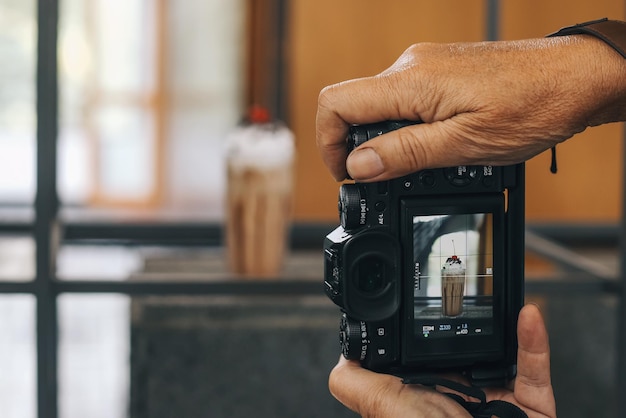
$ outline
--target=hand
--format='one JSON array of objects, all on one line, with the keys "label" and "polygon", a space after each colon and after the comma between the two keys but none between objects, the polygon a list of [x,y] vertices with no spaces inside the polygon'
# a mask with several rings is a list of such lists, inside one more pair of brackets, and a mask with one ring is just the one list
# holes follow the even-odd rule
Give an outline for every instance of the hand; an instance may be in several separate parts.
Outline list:
[{"label": "hand", "polygon": [[[331,373],[329,381],[330,391],[338,400],[349,408],[365,417],[391,418],[416,417],[433,418],[454,417],[471,417],[457,402],[442,394],[431,389],[418,385],[404,385],[398,377],[371,372],[361,367],[358,362],[345,360],[343,356]],[[502,400],[515,404],[525,411],[530,418],[556,418],[555,401],[551,384],[548,335],[541,314],[535,305],[526,305],[520,312],[518,323],[518,339],[517,376],[512,383],[512,390],[501,388],[486,388],[487,401]]]},{"label": "hand", "polygon": [[[317,118],[317,143],[324,161],[337,181],[345,179],[347,172],[358,181],[378,181],[397,177],[423,169],[459,165],[505,165],[524,161],[566,139],[590,126],[626,119],[626,61],[602,41],[586,35],[516,41],[450,44],[417,44],[406,50],[390,68],[376,76],[353,80],[326,87],[319,95]],[[400,119],[417,120],[425,123],[392,132],[367,142],[354,151],[347,160],[345,139],[350,125]]]}]

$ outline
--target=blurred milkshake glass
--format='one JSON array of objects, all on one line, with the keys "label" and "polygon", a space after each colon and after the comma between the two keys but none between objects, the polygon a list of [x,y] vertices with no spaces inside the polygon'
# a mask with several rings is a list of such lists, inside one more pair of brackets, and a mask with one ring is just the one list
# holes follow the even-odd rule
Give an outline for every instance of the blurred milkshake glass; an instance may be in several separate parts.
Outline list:
[{"label": "blurred milkshake glass", "polygon": [[294,139],[292,132],[280,123],[270,122],[268,114],[261,109],[255,108],[251,111],[249,122],[240,126],[229,136],[227,146],[227,182],[226,237],[228,261],[231,271],[237,274],[252,277],[264,278],[278,276],[282,267],[287,245],[287,236],[290,223],[292,201],[293,161],[295,152]]},{"label": "blurred milkshake glass", "polygon": [[462,261],[455,254],[447,260],[441,269],[442,285],[441,291],[442,297],[442,315],[452,317],[460,316],[463,312],[463,299],[464,293],[466,268]]}]

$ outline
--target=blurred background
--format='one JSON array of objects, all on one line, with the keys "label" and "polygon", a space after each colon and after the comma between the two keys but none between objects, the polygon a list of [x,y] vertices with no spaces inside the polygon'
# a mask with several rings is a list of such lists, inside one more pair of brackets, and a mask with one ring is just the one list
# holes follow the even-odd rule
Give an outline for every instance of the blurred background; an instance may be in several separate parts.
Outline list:
[{"label": "blurred background", "polygon": [[[63,205],[85,208],[125,208],[198,213],[202,217],[220,220],[223,214],[224,167],[223,140],[253,102],[270,108],[275,116],[286,121],[296,135],[298,151],[295,219],[305,221],[335,221],[336,185],[320,163],[314,140],[314,123],[317,95],[324,86],[347,79],[375,74],[387,68],[413,42],[483,41],[488,35],[488,1],[453,2],[442,4],[427,2],[396,2],[392,5],[344,1],[341,5],[298,1],[138,0],[129,1],[67,0],[60,2],[58,45],[59,92],[58,187]],[[559,148],[560,175],[549,175],[549,155],[541,155],[528,163],[528,219],[533,222],[615,223],[620,215],[621,124],[590,129]],[[0,198],[5,204],[32,203],[35,191],[35,78],[37,25],[35,0],[2,0],[1,55],[8,64],[2,68]],[[501,39],[540,37],[567,24],[598,16],[621,17],[625,5],[619,0],[605,0],[597,2],[504,2],[497,8],[496,36]],[[598,172],[603,174],[603,187],[595,187]]]},{"label": "blurred background", "polygon": [[[563,26],[602,17],[625,20],[626,5],[623,0],[400,1],[326,0],[0,0],[0,137],[0,416],[19,417],[302,416],[353,416],[327,394],[326,377],[338,355],[337,332],[338,310],[321,295],[323,236],[337,224],[337,185],[323,167],[315,145],[315,116],[318,93],[326,85],[383,71],[412,43],[471,41],[541,37]],[[589,129],[558,147],[559,174],[550,174],[550,153],[540,155],[527,163],[528,299],[540,304],[548,320],[553,346],[553,369],[560,416],[615,416],[618,312],[619,239],[623,193],[623,123]],[[225,215],[226,172],[225,139],[253,104],[263,105],[295,133],[296,142],[291,253],[279,278],[258,284],[246,282],[239,286],[217,286],[233,281],[223,265],[222,226]],[[49,211],[41,214],[46,203],[36,204],[38,173],[53,172]],[[45,166],[37,152],[38,139],[55,141],[52,166]],[[38,57],[56,56],[56,83],[46,82],[46,66],[38,73]],[[41,38],[42,25],[57,21],[56,38]],[[40,233],[35,222],[47,216],[55,227]],[[46,129],[42,121],[52,117],[58,129]],[[40,254],[44,242],[52,243],[49,253]],[[50,90],[52,99],[41,99]]]}]

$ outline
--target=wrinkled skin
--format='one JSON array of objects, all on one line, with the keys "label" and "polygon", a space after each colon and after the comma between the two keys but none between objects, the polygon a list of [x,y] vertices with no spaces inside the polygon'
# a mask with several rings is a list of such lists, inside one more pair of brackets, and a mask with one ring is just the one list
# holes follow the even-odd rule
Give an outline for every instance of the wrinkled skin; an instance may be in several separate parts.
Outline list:
[{"label": "wrinkled skin", "polygon": [[[587,127],[626,119],[626,60],[601,41],[586,35],[514,41],[448,44],[416,44],[407,49],[391,67],[376,76],[347,81],[324,88],[319,96],[316,126],[317,142],[323,160],[336,180],[343,180],[347,174],[358,181],[377,181],[397,177],[426,168],[460,165],[505,165],[524,161],[583,130]],[[345,141],[349,125],[401,119],[418,120],[424,123],[389,133],[364,144],[347,157]]]}]

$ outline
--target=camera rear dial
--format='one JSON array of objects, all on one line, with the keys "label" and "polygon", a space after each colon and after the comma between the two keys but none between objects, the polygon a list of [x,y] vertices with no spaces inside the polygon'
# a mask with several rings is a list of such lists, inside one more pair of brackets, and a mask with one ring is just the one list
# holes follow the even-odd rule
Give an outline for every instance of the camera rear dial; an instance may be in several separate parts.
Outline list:
[{"label": "camera rear dial", "polygon": [[368,341],[367,331],[365,322],[356,320],[349,317],[344,313],[341,318],[340,325],[340,341],[342,353],[346,359],[353,360],[364,360],[366,353]]},{"label": "camera rear dial", "polygon": [[340,222],[341,226],[347,231],[353,230],[361,226],[365,223],[366,208],[364,204],[364,199],[357,184],[343,184],[340,189],[338,203],[338,207]]}]

